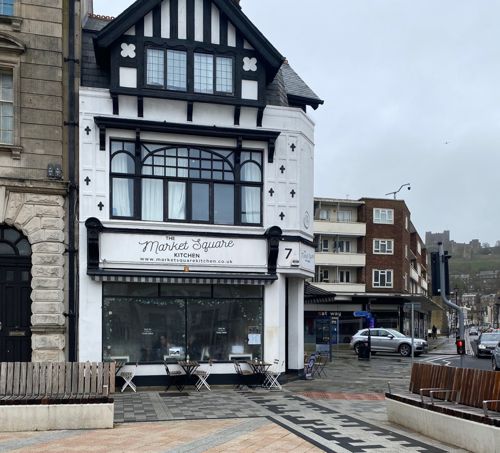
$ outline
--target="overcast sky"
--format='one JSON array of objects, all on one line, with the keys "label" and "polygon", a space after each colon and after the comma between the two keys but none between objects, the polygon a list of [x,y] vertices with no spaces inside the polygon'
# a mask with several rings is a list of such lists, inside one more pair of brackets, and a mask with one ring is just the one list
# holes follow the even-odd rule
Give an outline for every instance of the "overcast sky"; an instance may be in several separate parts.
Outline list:
[{"label": "overcast sky", "polygon": [[[316,147],[315,196],[356,199],[362,197],[384,198],[405,183],[411,183],[411,192],[404,188],[397,196],[405,200],[412,214],[412,220],[423,240],[427,231],[439,232],[450,229],[452,239],[458,242],[468,242],[475,238],[493,245],[500,239],[500,91],[500,0],[307,0],[241,0],[243,11],[286,58],[294,69],[326,103],[310,113],[316,124]],[[116,16],[134,1],[130,0],[94,0],[94,13]]]}]

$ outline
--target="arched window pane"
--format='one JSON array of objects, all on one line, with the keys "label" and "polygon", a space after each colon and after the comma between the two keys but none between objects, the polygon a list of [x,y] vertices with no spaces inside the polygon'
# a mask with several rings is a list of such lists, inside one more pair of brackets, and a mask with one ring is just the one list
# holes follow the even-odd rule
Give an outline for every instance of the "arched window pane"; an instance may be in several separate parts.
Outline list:
[{"label": "arched window pane", "polygon": [[9,244],[2,242],[0,242],[0,255],[9,256],[15,256],[15,252],[14,248],[9,245]]},{"label": "arched window pane", "polygon": [[261,174],[260,167],[256,163],[248,162],[242,166],[241,171],[241,180],[248,182],[261,182]]},{"label": "arched window pane", "polygon": [[7,241],[14,243],[20,238],[20,233],[14,229],[10,228],[6,228],[5,230],[4,228],[4,239]]},{"label": "arched window pane", "polygon": [[31,248],[29,243],[27,239],[22,239],[17,245],[18,251],[20,256],[30,256],[31,254]]},{"label": "arched window pane", "polygon": [[133,159],[130,155],[123,153],[119,153],[112,157],[112,172],[114,173],[135,174],[135,164]]}]

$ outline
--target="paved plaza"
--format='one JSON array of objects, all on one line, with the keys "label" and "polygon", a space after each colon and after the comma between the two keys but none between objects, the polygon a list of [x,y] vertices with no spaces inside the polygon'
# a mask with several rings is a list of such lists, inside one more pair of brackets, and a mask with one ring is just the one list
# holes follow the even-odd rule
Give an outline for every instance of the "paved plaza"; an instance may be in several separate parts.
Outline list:
[{"label": "paved plaza", "polygon": [[188,387],[183,394],[171,389],[166,393],[161,389],[115,394],[115,428],[111,430],[0,433],[0,451],[35,452],[103,451],[110,452],[254,452],[262,451],[285,452],[325,451],[330,452],[463,452],[389,423],[386,416],[383,393],[389,379],[394,386],[403,388],[408,384],[410,361],[396,356],[376,356],[369,362],[358,361],[349,351],[338,351],[327,368],[327,376],[309,381],[299,380],[286,384],[283,391],[271,392],[260,388],[236,390],[230,387],[213,387],[211,392],[198,392]]}]

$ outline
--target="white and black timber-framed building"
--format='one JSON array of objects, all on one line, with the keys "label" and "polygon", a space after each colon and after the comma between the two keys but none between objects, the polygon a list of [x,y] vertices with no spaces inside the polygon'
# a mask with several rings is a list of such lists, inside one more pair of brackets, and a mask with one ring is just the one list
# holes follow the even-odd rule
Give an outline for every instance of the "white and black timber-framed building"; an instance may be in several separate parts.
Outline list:
[{"label": "white and black timber-framed building", "polygon": [[288,371],[303,369],[303,325],[304,281],[314,275],[313,205],[314,124],[306,113],[307,105],[316,108],[324,102],[314,94],[232,0],[140,0],[112,20],[89,14],[84,23],[82,35],[82,67],[80,93],[79,300],[79,361],[121,358],[139,365],[136,381],[151,385],[165,374],[163,363],[188,357],[199,361],[214,360],[213,372],[221,383],[234,372],[233,358],[279,359]]}]

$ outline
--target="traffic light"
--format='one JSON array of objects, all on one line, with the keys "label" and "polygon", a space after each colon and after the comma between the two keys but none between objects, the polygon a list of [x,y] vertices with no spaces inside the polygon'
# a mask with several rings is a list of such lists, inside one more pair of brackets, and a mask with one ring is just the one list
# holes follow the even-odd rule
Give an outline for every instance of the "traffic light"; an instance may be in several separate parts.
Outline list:
[{"label": "traffic light", "polygon": [[458,339],[456,340],[457,354],[462,355],[466,354],[465,353],[465,341],[462,339]]},{"label": "traffic light", "polygon": [[[440,279],[441,275],[440,262],[440,257],[438,252],[431,252],[431,279],[432,295],[437,296],[441,295],[441,283]],[[449,266],[448,261],[451,257],[446,250],[443,255],[444,261],[445,287],[445,294],[448,295],[450,294],[449,281]]]}]

